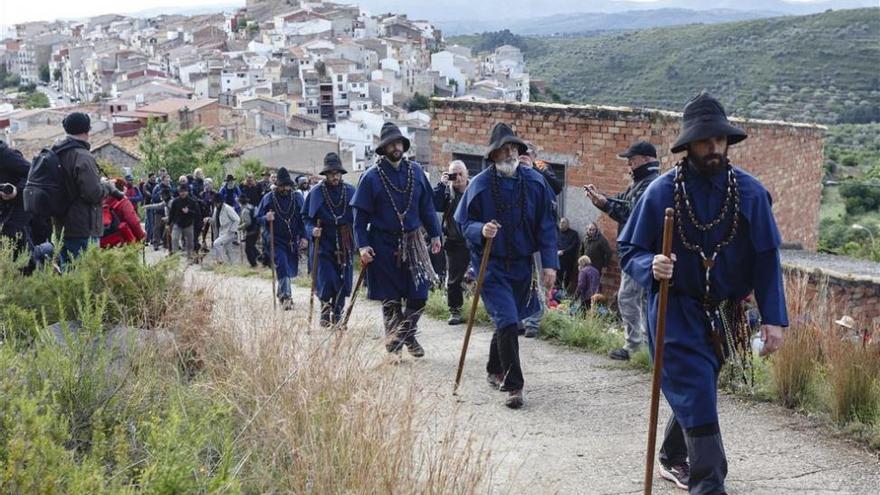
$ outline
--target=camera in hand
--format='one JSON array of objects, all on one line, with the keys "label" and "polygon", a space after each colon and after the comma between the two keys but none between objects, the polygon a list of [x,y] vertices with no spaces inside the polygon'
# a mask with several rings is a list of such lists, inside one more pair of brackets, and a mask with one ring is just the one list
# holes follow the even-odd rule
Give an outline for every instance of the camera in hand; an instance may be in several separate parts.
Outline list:
[{"label": "camera in hand", "polygon": [[14,193],[15,192],[15,188],[12,184],[8,183],[2,183],[4,184],[0,184],[0,193],[7,194],[5,195],[10,195]]},{"label": "camera in hand", "polygon": [[454,181],[457,179],[458,173],[448,173],[447,176],[449,181]]}]

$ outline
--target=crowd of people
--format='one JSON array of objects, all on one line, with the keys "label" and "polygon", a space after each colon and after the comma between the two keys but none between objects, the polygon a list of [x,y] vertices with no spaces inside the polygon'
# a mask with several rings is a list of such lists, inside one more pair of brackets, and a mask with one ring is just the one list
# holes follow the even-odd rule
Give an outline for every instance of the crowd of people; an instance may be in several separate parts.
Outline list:
[{"label": "crowd of people", "polygon": [[[73,112],[63,120],[66,137],[31,162],[0,141],[0,227],[19,253],[30,252],[38,264],[53,228],[62,235],[59,270],[90,245],[109,247],[138,242],[184,254],[192,262],[232,263],[239,258],[273,267],[278,282],[275,296],[283,309],[292,310],[291,280],[300,273],[300,259],[315,260],[316,293],[321,302],[321,325],[338,325],[351,290],[355,255],[365,271],[368,298],[380,302],[387,353],[398,354],[404,349],[419,359],[427,353],[418,340],[418,324],[430,290],[444,284],[437,272],[444,274],[451,325],[464,324],[464,285],[488,250],[481,297],[495,329],[487,352],[486,377],[493,389],[504,392],[504,405],[516,410],[524,405],[524,378],[518,336],[535,337],[542,313],[562,296],[573,300],[574,313],[586,311],[602,299],[600,285],[615,256],[595,221],[588,224],[582,238],[557,211],[556,199],[563,187],[550,166],[537,157],[537,149],[503,122],[493,126],[480,173],[472,178],[464,163],[454,160],[433,187],[421,165],[405,157],[411,143],[392,122],[384,124],[375,153],[378,159],[353,186],[341,180],[346,171],[336,153],[326,155],[320,177],[292,176],[285,167],[258,180],[248,174],[241,183],[228,174],[219,188],[198,169],[175,180],[163,169],[136,184],[132,177],[107,178],[89,151],[89,116]],[[774,352],[782,343],[782,327],[788,326],[778,249],[781,241],[771,210],[769,194],[756,179],[728,162],[727,149],[747,138],[745,132],[730,123],[720,103],[704,92],[685,105],[682,132],[671,151],[685,154],[669,173],[661,174],[655,146],[642,140],[618,154],[629,166],[633,184],[618,195],[605,195],[592,184],[584,186],[586,198],[618,224],[617,255],[622,273],[617,300],[627,345],[610,353],[612,358],[625,360],[645,344],[652,349],[658,305],[658,280],[671,280],[667,320],[667,359],[663,362],[662,391],[673,410],[660,451],[660,475],[695,494],[723,494],[727,466],[717,418],[717,380],[721,363],[735,356],[743,330],[735,325],[743,300],[752,292],[760,314],[764,353]],[[660,254],[664,209],[674,207],[676,228],[671,258]]]}]

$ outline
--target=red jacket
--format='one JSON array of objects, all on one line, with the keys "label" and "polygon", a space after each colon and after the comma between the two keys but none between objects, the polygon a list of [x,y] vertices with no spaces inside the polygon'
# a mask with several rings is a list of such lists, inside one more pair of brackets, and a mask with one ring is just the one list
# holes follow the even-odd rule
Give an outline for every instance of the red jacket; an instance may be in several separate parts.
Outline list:
[{"label": "red jacket", "polygon": [[119,245],[136,242],[144,239],[146,235],[140,224],[140,220],[131,202],[126,198],[118,199],[108,196],[104,201],[104,206],[108,207],[116,216],[119,220],[118,229],[114,232],[102,237],[100,243],[101,248],[113,247]]}]

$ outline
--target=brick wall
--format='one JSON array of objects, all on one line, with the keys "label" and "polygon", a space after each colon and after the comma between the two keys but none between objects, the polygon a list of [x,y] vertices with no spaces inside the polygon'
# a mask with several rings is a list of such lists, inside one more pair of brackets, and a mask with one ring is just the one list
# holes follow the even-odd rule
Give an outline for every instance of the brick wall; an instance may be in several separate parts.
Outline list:
[{"label": "brick wall", "polygon": [[[466,101],[434,98],[432,163],[442,165],[452,160],[454,154],[484,155],[492,127],[498,122],[509,123],[521,137],[535,143],[539,149],[539,159],[565,166],[566,188],[562,202],[562,213],[570,219],[572,226],[582,234],[586,223],[597,219],[602,231],[613,245],[617,230],[617,225],[585,199],[581,187],[590,182],[609,195],[626,189],[630,181],[627,166],[615,156],[635,140],[646,139],[657,147],[664,172],[680,157],[668,152],[680,132],[681,118],[680,113],[615,107]],[[731,148],[729,154],[733,162],[759,178],[772,194],[775,214],[785,243],[802,245],[805,249],[815,249],[817,245],[823,157],[824,128],[812,125],[748,120],[736,120],[749,135],[749,139]],[[610,273],[602,290],[610,293],[616,286],[618,273]]]}]

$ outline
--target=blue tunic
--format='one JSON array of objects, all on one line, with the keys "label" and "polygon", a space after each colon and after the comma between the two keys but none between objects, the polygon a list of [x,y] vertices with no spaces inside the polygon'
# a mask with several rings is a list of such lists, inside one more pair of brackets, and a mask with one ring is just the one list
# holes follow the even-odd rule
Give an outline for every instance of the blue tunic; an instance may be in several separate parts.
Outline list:
[{"label": "blue tunic", "polygon": [[218,192],[223,198],[225,203],[231,206],[235,209],[236,213],[240,213],[240,206],[238,203],[238,198],[241,194],[241,190],[239,186],[235,186],[234,188],[229,188],[225,185],[223,185]]},{"label": "blue tunic", "polygon": [[[720,365],[708,337],[709,325],[702,307],[705,273],[699,254],[684,248],[676,229],[672,250],[677,257],[671,282],[667,310],[664,357],[661,385],[664,393],[682,427],[691,428],[717,422],[717,381]],[[740,300],[753,291],[764,323],[787,327],[788,323],[778,246],[782,241],[771,210],[771,197],[759,181],[740,169],[734,168],[740,195],[739,228],[733,241],[721,250],[711,271],[711,298],[715,301],[726,299]],[[648,339],[652,354],[657,320],[659,283],[654,280],[651,267],[654,255],[661,252],[664,209],[673,206],[674,169],[661,176],[651,184],[635,207],[618,240],[622,269],[649,291],[648,320],[649,326]],[[707,180],[692,171],[686,174],[685,185],[697,219],[705,223],[719,215],[725,193],[727,174],[720,173]],[[708,232],[699,232],[689,220],[685,220],[685,232],[689,242],[698,242],[709,257],[715,245],[727,236],[731,220],[728,213],[727,219]]]},{"label": "blue tunic", "polygon": [[[317,225],[317,220],[321,222],[322,234],[319,245],[318,262],[319,266],[316,284],[316,293],[321,301],[327,301],[337,295],[347,296],[351,294],[353,266],[352,260],[349,256],[341,266],[338,262],[337,255],[337,225],[353,225],[353,213],[349,201],[354,196],[355,188],[348,184],[343,183],[335,187],[328,186],[323,182],[307,194],[303,217],[307,234],[312,242],[312,231]],[[341,218],[335,218],[329,206],[325,204],[323,188],[327,187],[332,204],[338,205],[342,199],[344,189],[346,200],[340,207],[334,207],[337,215],[341,215]],[[312,259],[310,255],[309,262],[311,266]]]},{"label": "blue tunic", "polygon": [[[466,190],[455,213],[454,217],[467,241],[474,268],[479,269],[484,243],[482,228],[487,221],[495,220],[502,226],[493,242],[481,295],[486,309],[498,330],[517,323],[540,310],[539,295],[532,291],[533,253],[539,252],[544,267],[558,269],[557,242],[557,230],[555,218],[555,195],[543,177],[533,169],[518,167],[516,176],[508,178],[497,176],[499,197],[513,205],[501,214],[492,191],[494,168],[488,168],[475,177]],[[525,204],[519,200],[525,194]]]},{"label": "blue tunic", "polygon": [[274,192],[270,192],[263,197],[257,209],[257,219],[268,233],[268,223],[266,219],[266,213],[272,210],[275,214],[274,231],[275,268],[278,278],[295,278],[298,272],[299,240],[306,236],[305,230],[301,215],[303,208],[302,197],[292,193],[286,196],[281,196]]},{"label": "blue tunic", "polygon": [[[405,263],[398,266],[396,253],[399,247],[401,226],[388,194],[390,194],[401,213],[406,212],[404,219],[404,231],[410,232],[423,226],[431,238],[440,237],[440,227],[433,204],[433,192],[420,164],[403,159],[396,171],[387,160],[383,158],[378,164],[372,167],[363,174],[351,203],[354,210],[355,234],[358,249],[368,246],[372,247],[376,255],[367,272],[368,298],[374,300],[404,299],[423,300],[428,297],[428,285],[425,281],[415,285],[411,272]],[[407,211],[408,196],[391,188],[386,192],[379,173],[380,166],[394,187],[406,192],[409,170],[413,170],[413,187],[411,203]]]}]

